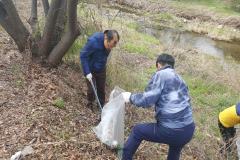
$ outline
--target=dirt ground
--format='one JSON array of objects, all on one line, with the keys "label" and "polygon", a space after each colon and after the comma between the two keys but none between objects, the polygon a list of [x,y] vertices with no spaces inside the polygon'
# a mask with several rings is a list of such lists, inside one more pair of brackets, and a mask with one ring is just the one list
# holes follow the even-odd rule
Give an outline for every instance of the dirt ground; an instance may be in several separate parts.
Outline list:
[{"label": "dirt ground", "polygon": [[[31,145],[35,152],[26,159],[77,159],[81,158],[99,159],[103,156],[108,157],[112,160],[116,158],[113,153],[101,144],[96,138],[91,129],[96,125],[99,112],[96,110],[94,114],[90,109],[86,108],[85,81],[80,71],[79,67],[75,66],[75,68],[66,64],[61,65],[58,69],[48,69],[32,62],[27,52],[22,54],[18,52],[16,46],[10,42],[6,33],[1,32],[0,39],[1,52],[0,55],[0,111],[1,115],[0,120],[0,159],[8,159],[16,152],[23,149],[26,146]],[[60,109],[53,105],[54,100],[61,96],[65,103],[65,109]]]},{"label": "dirt ground", "polygon": [[[19,53],[16,46],[11,38],[0,27],[0,98],[0,151],[0,159],[8,159],[18,151],[22,150],[26,146],[31,146],[35,151],[24,159],[74,159],[106,159],[102,157],[108,157],[108,159],[116,159],[116,154],[98,141],[91,128],[98,123],[99,112],[96,107],[93,113],[86,105],[86,93],[85,79],[82,75],[78,64],[63,64],[57,68],[53,69],[45,68],[38,64],[32,62],[31,58],[31,54],[27,51],[23,53]],[[30,1],[25,0],[15,1],[16,5],[21,17],[25,24],[29,17],[30,9]],[[54,101],[60,97],[65,101],[65,106],[62,110],[54,105]]]}]

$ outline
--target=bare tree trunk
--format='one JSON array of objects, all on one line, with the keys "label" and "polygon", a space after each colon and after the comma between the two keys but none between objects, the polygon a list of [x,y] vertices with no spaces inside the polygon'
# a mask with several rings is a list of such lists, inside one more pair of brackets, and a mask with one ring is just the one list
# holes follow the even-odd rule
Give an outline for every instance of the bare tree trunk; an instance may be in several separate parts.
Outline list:
[{"label": "bare tree trunk", "polygon": [[0,1],[0,20],[5,18],[7,15],[7,13],[2,3]]},{"label": "bare tree trunk", "polygon": [[28,21],[28,22],[30,25],[32,30],[31,41],[31,51],[33,56],[34,54],[34,56],[38,54],[38,48],[39,50],[38,43],[39,43],[41,39],[41,35],[38,24],[38,14],[37,16],[38,12],[37,5],[37,0],[32,0],[31,9],[31,16]]},{"label": "bare tree trunk", "polygon": [[39,56],[48,57],[48,56],[51,51],[51,38],[54,32],[56,22],[59,10],[59,9],[61,5],[62,0],[52,0],[50,8],[47,16],[46,21],[42,38],[39,49],[39,53],[38,54]]},{"label": "bare tree trunk", "polygon": [[48,63],[53,66],[55,66],[60,63],[60,62],[65,54],[71,46],[77,37],[80,33],[80,30],[78,26],[77,25],[77,8],[78,0],[68,0],[68,6],[67,10],[68,14],[67,31],[64,35],[61,40],[53,50],[49,56],[48,59]]},{"label": "bare tree trunk", "polygon": [[67,2],[66,0],[62,0],[61,5],[61,6],[58,13],[57,20],[54,31],[51,41],[51,46],[50,50],[52,50],[58,43],[61,39],[61,35],[62,36],[64,31],[67,18],[66,14],[67,6]]},{"label": "bare tree trunk", "polygon": [[29,20],[29,23],[31,27],[32,31],[32,33],[36,33],[37,27],[37,23],[38,19],[37,14],[37,0],[32,0],[31,11],[31,16]]},{"label": "bare tree trunk", "polygon": [[42,2],[44,10],[45,16],[49,15],[48,14],[49,8],[49,4],[48,0],[42,0]]},{"label": "bare tree trunk", "polygon": [[0,23],[2,26],[7,32],[14,40],[17,45],[20,52],[24,51],[28,43],[28,39],[30,34],[22,22],[12,1],[13,0],[1,0],[0,3]]}]

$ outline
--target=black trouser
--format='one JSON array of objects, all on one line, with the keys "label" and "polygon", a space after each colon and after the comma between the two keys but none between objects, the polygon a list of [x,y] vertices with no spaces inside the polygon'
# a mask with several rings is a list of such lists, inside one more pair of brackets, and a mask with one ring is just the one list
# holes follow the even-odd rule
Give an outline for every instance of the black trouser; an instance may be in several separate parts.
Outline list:
[{"label": "black trouser", "polygon": [[220,121],[221,120],[218,120],[218,124],[220,132],[224,142],[225,142],[225,147],[223,148],[221,148],[229,152],[231,151],[230,147],[233,142],[234,137],[236,133],[236,129],[233,127],[231,127],[227,128],[222,125]]},{"label": "black trouser", "polygon": [[[99,73],[93,72],[92,74],[93,78],[93,82],[97,91],[97,93],[101,106],[103,107],[105,103],[105,91],[106,75],[106,69],[105,69],[101,72],[97,72]],[[87,79],[87,93],[88,103],[89,105],[93,103],[92,102],[95,100],[95,97],[93,89],[89,81]]]}]

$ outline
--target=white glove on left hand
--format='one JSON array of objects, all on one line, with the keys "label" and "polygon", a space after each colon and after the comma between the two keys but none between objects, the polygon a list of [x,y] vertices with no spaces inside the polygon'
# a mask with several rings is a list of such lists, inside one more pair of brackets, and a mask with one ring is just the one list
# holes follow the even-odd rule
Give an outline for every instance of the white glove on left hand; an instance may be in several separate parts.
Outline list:
[{"label": "white glove on left hand", "polygon": [[92,74],[90,73],[86,75],[86,78],[90,81],[92,81]]},{"label": "white glove on left hand", "polygon": [[121,93],[125,102],[127,103],[130,102],[130,98],[131,94],[130,92],[125,92]]}]

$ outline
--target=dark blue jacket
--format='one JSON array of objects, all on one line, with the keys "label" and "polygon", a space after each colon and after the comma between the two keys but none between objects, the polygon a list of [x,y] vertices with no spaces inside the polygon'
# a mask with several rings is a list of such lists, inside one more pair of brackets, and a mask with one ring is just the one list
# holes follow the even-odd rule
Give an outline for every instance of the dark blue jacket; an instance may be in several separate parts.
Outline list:
[{"label": "dark blue jacket", "polygon": [[83,71],[85,76],[90,73],[93,72],[100,72],[104,70],[106,68],[107,58],[109,54],[109,52],[104,46],[104,33],[102,32],[96,32],[91,36],[89,37],[87,42],[83,48],[80,52],[80,59]]}]

